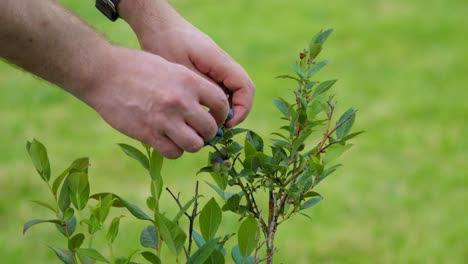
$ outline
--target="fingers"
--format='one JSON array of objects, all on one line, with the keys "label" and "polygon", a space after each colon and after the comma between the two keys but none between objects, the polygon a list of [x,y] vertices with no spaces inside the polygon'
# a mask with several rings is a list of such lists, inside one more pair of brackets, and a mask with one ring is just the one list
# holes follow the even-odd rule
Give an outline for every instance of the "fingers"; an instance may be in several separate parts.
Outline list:
[{"label": "fingers", "polygon": [[184,150],[181,148],[169,138],[166,135],[160,134],[151,138],[148,143],[162,155],[167,158],[172,159],[176,159],[183,155]]},{"label": "fingers", "polygon": [[215,44],[213,43],[210,45],[206,45],[206,49],[195,51],[194,49],[190,58],[193,63],[200,72],[209,76],[218,83],[222,83],[227,89],[233,93],[232,102],[232,107],[234,111],[234,117],[226,123],[226,127],[231,127],[240,123],[246,118],[252,106],[255,92],[255,85],[243,68]]},{"label": "fingers", "polygon": [[210,82],[210,81],[206,80],[201,77],[197,76],[199,85],[198,88],[199,93],[198,94],[200,104],[209,108],[209,112],[215,120],[218,125],[224,124],[225,121],[228,114],[229,109],[229,105],[227,97],[223,90],[217,85]]},{"label": "fingers", "polygon": [[196,131],[184,122],[180,121],[173,124],[166,129],[166,133],[167,137],[171,139],[178,147],[188,152],[192,153],[196,152],[201,149],[204,145],[204,140],[198,135]]},{"label": "fingers", "polygon": [[218,126],[213,116],[201,107],[199,105],[198,107],[194,107],[193,111],[188,114],[185,118],[186,122],[190,126],[202,137],[205,142],[208,142],[214,138],[217,132]]}]

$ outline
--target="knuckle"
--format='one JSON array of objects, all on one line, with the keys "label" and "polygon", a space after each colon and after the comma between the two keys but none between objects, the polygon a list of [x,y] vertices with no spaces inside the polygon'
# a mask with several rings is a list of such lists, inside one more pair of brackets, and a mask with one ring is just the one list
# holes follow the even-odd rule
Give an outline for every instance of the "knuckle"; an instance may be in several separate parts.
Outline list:
[{"label": "knuckle", "polygon": [[184,107],[185,103],[183,97],[180,96],[176,94],[170,94],[172,95],[168,95],[165,99],[165,101],[164,103],[166,108],[170,109],[175,108],[180,108]]}]

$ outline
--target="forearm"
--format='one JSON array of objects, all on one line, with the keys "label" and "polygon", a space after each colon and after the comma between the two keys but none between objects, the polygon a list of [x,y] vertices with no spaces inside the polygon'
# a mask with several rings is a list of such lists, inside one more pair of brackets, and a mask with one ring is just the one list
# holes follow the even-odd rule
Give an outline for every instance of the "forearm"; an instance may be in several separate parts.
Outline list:
[{"label": "forearm", "polygon": [[95,31],[66,9],[54,1],[50,0],[4,0],[0,9],[0,56],[13,63],[67,90],[76,96],[82,98],[86,90],[90,85],[99,68],[99,64],[105,52],[111,45],[106,41]]}]

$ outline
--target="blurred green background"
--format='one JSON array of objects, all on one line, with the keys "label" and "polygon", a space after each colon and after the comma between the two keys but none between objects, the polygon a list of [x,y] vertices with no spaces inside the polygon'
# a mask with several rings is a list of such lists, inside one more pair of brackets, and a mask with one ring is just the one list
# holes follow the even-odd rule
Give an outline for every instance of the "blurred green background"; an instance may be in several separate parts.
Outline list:
[{"label": "blurred green background", "polygon": [[[251,128],[266,136],[278,126],[276,110],[271,102],[274,97],[288,95],[293,84],[273,77],[290,71],[288,65],[296,60],[297,53],[318,30],[332,27],[336,29],[320,57],[332,59],[333,63],[320,73],[319,79],[339,78],[335,90],[339,99],[339,111],[351,106],[359,109],[356,128],[366,130],[365,134],[354,141],[355,145],[342,159],[344,167],[317,188],[326,199],[311,210],[312,221],[301,216],[296,217],[279,231],[276,263],[468,263],[468,151],[468,51],[468,0],[325,1],[246,0],[226,1],[204,0],[193,1],[178,0],[173,3],[185,17],[208,34],[246,68],[257,85],[255,105],[249,118],[242,126]],[[94,111],[63,91],[0,61],[0,258],[2,263],[59,263],[46,245],[63,242],[52,227],[38,226],[25,236],[21,234],[23,223],[32,218],[48,218],[48,213],[28,201],[49,199],[46,187],[35,173],[24,147],[27,139],[37,138],[47,145],[54,175],[65,168],[71,160],[83,156],[91,156],[92,192],[107,190],[118,193],[132,201],[143,204],[148,189],[146,176],[136,163],[124,157],[115,142],[133,142],[107,126]],[[187,200],[197,178],[208,179],[207,175],[194,177],[195,172],[206,162],[206,153],[186,154],[180,160],[167,162],[164,171],[166,182],[173,190],[182,192]],[[61,0],[118,44],[138,48],[137,40],[125,22],[110,23],[95,10],[92,1]],[[137,241],[142,226],[127,218],[122,221],[123,235],[116,242],[126,255]],[[235,216],[223,220],[223,229],[234,231]],[[167,209],[172,212],[175,204],[165,195]],[[213,193],[202,183],[201,189],[209,197]]]}]

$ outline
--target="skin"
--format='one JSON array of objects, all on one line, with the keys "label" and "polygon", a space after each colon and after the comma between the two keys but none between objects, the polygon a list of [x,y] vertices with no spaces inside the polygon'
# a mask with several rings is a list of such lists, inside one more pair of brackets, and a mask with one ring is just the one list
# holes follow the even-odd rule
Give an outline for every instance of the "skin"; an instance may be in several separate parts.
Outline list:
[{"label": "skin", "polygon": [[109,125],[127,135],[150,145],[167,158],[178,158],[185,152],[196,152],[216,135],[217,127],[225,122],[230,106],[221,84],[232,94],[232,107],[235,114],[225,125],[231,127],[243,121],[251,109],[255,87],[245,70],[208,37],[182,18],[165,0],[122,0],[119,6],[119,14],[132,26],[144,51],[124,48],[112,44],[65,8],[53,0],[3,0],[0,16],[0,56],[26,70],[66,90],[96,110]]}]

